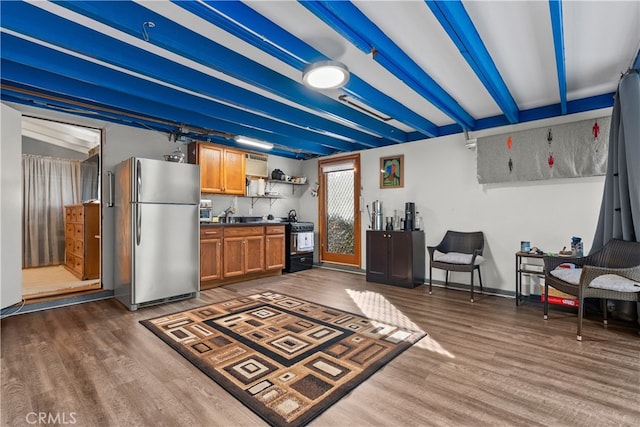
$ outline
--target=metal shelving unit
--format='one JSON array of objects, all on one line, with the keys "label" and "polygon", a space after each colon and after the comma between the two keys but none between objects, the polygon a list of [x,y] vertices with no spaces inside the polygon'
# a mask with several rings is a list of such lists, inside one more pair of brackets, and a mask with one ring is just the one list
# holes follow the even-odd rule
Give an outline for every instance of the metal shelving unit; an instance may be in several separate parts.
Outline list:
[{"label": "metal shelving unit", "polygon": [[[266,180],[267,192],[271,192],[275,185],[284,184],[292,186],[292,191],[291,196],[295,195],[295,190],[296,186],[305,186],[309,183],[296,183],[287,181],[275,180]],[[258,199],[268,199],[271,207],[276,200],[281,199],[286,197],[280,194],[275,195],[265,194],[264,196],[254,195],[246,196],[251,198],[251,207],[253,208]]]}]

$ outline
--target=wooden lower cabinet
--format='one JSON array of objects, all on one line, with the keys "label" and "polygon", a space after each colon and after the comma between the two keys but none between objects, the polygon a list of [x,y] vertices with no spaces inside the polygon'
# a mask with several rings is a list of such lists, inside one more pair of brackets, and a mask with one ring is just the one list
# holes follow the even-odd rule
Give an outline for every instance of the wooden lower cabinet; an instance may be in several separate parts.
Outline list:
[{"label": "wooden lower cabinet", "polygon": [[264,269],[264,226],[252,226],[250,227],[225,227],[225,235],[223,241],[223,277],[232,277],[251,273],[262,272]]},{"label": "wooden lower cabinet", "polygon": [[424,284],[425,272],[425,240],[423,231],[376,231],[368,230],[366,236],[366,246],[367,254],[366,277],[367,281],[412,288]]},{"label": "wooden lower cabinet", "polygon": [[209,281],[220,280],[222,277],[222,240],[223,230],[220,228],[207,227],[201,229],[200,234],[200,281]]},{"label": "wooden lower cabinet", "polygon": [[265,255],[266,263],[265,268],[268,270],[282,270],[285,266],[285,241],[284,226],[266,226],[265,231],[265,242],[266,246]]},{"label": "wooden lower cabinet", "polygon": [[227,225],[223,226],[201,226],[200,256],[201,290],[222,285],[269,275],[281,274],[284,263],[284,225],[266,226],[262,225],[252,226],[236,226]]}]

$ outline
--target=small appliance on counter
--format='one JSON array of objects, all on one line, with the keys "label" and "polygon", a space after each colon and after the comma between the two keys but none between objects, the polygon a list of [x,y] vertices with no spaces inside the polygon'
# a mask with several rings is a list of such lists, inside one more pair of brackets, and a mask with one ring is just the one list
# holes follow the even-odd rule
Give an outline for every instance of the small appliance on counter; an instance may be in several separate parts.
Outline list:
[{"label": "small appliance on counter", "polygon": [[[383,222],[383,209],[381,201],[376,200],[372,204],[372,212],[369,213],[371,223],[370,224],[371,229],[379,231],[384,229]],[[368,210],[368,204],[367,207]]]},{"label": "small appliance on counter", "polygon": [[415,203],[411,202],[405,203],[405,208],[404,231],[414,231],[416,224],[416,214]]},{"label": "small appliance on counter", "polygon": [[212,200],[200,199],[199,212],[200,222],[212,222],[213,218]]}]

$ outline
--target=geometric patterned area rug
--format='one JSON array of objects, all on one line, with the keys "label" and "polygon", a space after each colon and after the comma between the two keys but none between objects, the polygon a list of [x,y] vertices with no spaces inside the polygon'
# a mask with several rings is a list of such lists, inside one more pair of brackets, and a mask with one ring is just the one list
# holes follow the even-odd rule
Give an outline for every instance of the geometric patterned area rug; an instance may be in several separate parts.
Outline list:
[{"label": "geometric patterned area rug", "polygon": [[305,425],[426,334],[417,328],[390,324],[286,295],[268,291],[148,320],[141,323],[244,404],[273,426],[298,426]]}]

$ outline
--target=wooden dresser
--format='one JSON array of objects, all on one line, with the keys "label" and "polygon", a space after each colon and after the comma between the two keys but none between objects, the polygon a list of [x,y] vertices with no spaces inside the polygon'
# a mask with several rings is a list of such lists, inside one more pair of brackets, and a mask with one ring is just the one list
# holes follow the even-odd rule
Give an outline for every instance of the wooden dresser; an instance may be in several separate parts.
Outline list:
[{"label": "wooden dresser", "polygon": [[95,279],[99,278],[100,257],[100,248],[99,223],[100,213],[99,204],[95,203],[87,203],[85,204],[69,205],[65,207],[65,267],[81,280]]}]

